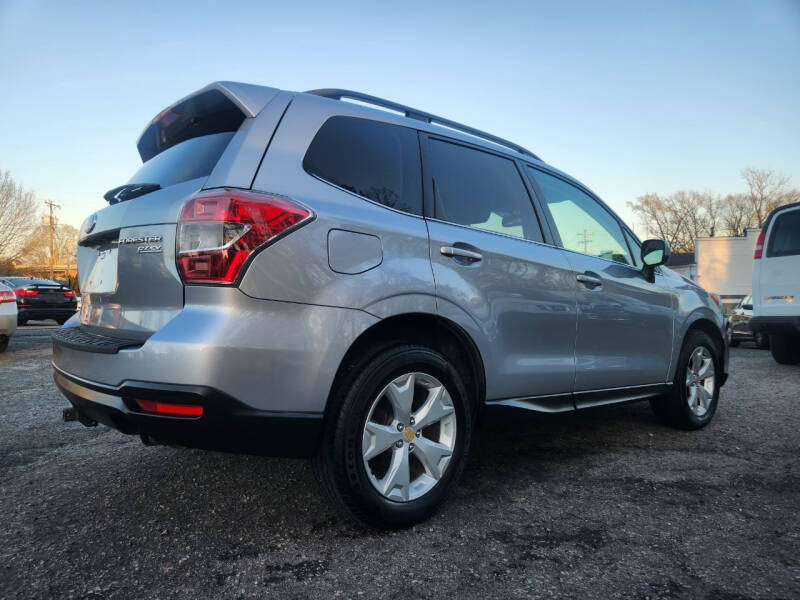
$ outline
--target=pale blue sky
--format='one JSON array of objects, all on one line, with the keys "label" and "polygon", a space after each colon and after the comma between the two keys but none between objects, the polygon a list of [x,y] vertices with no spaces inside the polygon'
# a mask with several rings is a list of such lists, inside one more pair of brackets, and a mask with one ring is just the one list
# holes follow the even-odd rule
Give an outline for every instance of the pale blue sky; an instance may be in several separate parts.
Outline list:
[{"label": "pale blue sky", "polygon": [[785,172],[800,187],[800,4],[799,0],[696,2],[660,1],[622,2],[404,2],[400,3],[294,2],[44,2],[0,0],[0,169],[9,169],[19,182],[62,204],[61,219],[74,225],[105,204],[102,193],[126,181],[140,163],[134,143],[145,124],[166,105],[213,80],[228,79],[297,90],[343,86],[392,99],[513,139],[587,184],[630,221],[625,203],[644,193],[694,188],[728,193],[743,189],[738,170],[751,165]]}]

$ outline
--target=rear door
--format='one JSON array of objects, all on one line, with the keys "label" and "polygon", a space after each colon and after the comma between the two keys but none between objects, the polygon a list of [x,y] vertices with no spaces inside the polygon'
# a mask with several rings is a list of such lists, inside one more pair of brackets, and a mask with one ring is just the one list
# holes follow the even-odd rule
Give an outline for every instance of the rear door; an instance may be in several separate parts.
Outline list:
[{"label": "rear door", "polygon": [[[211,88],[188,97],[159,114],[145,130],[137,145],[144,162],[128,182],[105,195],[110,206],[89,217],[82,226],[78,250],[79,277],[82,294],[81,325],[100,334],[144,340],[182,310],[184,300],[183,284],[177,270],[175,256],[177,223],[182,205],[204,186],[212,173],[225,172],[215,179],[216,183],[249,187],[272,131],[289,100],[284,98],[281,105],[270,113],[266,108],[258,118],[249,118],[247,107],[235,102],[219,88]],[[247,173],[236,171],[239,164],[252,165]],[[256,123],[266,123],[267,127],[257,127]]]},{"label": "rear door", "polygon": [[800,206],[777,212],[768,227],[761,258],[756,260],[754,293],[756,308],[755,313],[759,316],[797,316],[800,312]]},{"label": "rear door", "polygon": [[516,163],[505,156],[433,136],[423,136],[424,163],[430,249],[439,313],[469,328],[477,327],[485,344],[482,350],[485,365],[488,400],[534,407],[548,411],[573,409],[571,392],[574,375],[574,347],[576,320],[575,293],[570,266],[560,250],[544,243],[543,233],[533,202]]},{"label": "rear door", "polygon": [[[576,406],[581,407],[605,402],[619,395],[612,391],[606,398],[602,392],[621,387],[659,385],[666,381],[671,359],[673,336],[673,293],[661,283],[662,276],[657,273],[654,285],[646,281],[638,265],[620,222],[608,209],[587,192],[558,176],[533,167],[527,167],[537,185],[560,237],[566,256],[573,268],[572,283],[578,297],[578,321],[576,345],[576,375],[575,380]],[[596,395],[578,392],[597,391]]]}]

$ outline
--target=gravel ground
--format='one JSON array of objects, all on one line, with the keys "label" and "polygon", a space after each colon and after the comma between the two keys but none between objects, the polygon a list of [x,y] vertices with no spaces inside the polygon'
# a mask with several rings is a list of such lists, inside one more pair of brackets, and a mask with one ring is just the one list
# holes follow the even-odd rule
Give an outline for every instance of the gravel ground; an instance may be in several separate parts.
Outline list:
[{"label": "gravel ground", "polygon": [[341,520],[322,499],[307,462],[152,447],[108,429],[61,422],[61,408],[66,405],[51,380],[48,326],[21,327],[0,364],[0,598],[430,598],[453,597],[700,598],[733,600],[800,597],[800,412],[800,369],[775,364],[767,352],[745,347],[732,350],[732,374],[714,422],[703,431],[690,433],[667,429],[655,421],[646,403],[559,416],[495,419],[484,427],[460,486],[438,515],[420,526],[394,533],[361,532]]}]

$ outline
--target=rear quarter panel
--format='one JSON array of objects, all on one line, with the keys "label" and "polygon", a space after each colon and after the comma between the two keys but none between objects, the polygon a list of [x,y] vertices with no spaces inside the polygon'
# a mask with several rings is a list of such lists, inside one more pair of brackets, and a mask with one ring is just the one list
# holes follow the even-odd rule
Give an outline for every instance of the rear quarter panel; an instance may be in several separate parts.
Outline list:
[{"label": "rear quarter panel", "polygon": [[[330,109],[327,103],[299,94],[286,112],[254,181],[253,189],[285,195],[310,207],[315,213],[314,220],[261,252],[252,261],[239,288],[250,297],[359,309],[381,317],[408,312],[436,313],[433,276],[429,260],[427,227],[422,217],[399,212],[370,201],[311,176],[303,169],[302,162],[307,148],[317,131],[328,118],[336,114],[362,116],[358,106],[336,101]],[[329,236],[333,230],[376,236],[379,240],[380,260],[368,261],[366,270],[356,273],[335,272],[331,267]]]}]

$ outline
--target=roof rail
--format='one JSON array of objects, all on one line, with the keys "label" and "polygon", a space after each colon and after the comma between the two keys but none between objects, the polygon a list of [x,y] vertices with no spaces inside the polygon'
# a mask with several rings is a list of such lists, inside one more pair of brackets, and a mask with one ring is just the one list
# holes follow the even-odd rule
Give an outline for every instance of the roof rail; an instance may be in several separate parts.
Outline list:
[{"label": "roof rail", "polygon": [[440,125],[486,140],[540,160],[537,155],[523,147],[502,138],[456,122],[394,102],[359,92],[344,89],[326,88],[306,91],[307,93],[338,100],[347,98],[399,112],[410,118],[433,124]]}]

